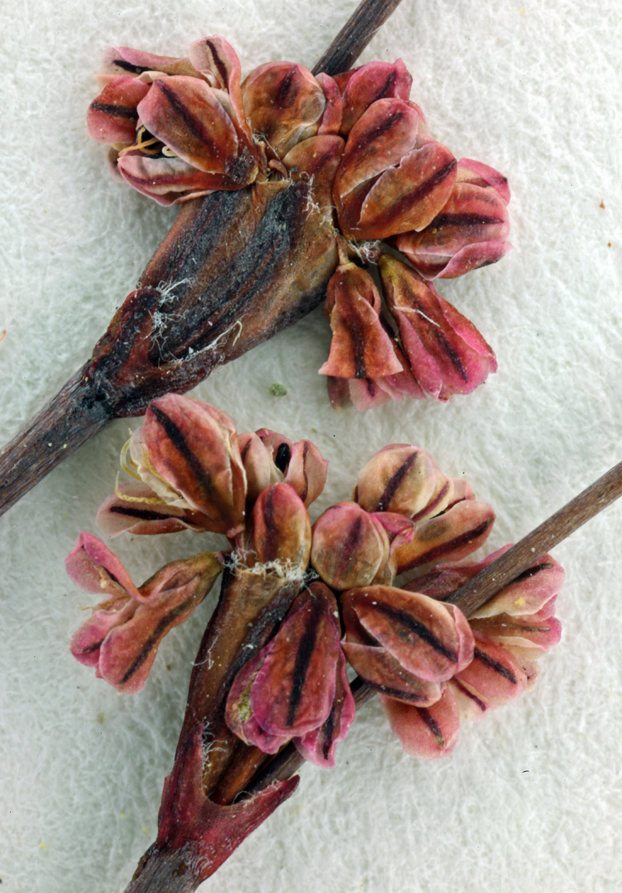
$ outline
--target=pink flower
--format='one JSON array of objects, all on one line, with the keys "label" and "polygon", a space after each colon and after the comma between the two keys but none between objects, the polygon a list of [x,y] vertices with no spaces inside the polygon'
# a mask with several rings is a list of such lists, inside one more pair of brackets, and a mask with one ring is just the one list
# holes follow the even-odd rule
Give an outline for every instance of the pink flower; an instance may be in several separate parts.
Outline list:
[{"label": "pink flower", "polygon": [[379,99],[396,98],[408,100],[412,83],[412,77],[406,68],[402,60],[398,59],[395,63],[371,62],[352,70],[336,75],[335,80],[343,96],[343,114],[339,134],[347,137],[354,125],[368,108]]},{"label": "pink flower", "polygon": [[422,390],[439,401],[445,401],[455,394],[468,394],[485,381],[489,373],[497,371],[497,364],[493,351],[472,323],[441,297],[430,284],[423,281],[409,268],[394,257],[383,254],[379,264],[387,307],[397,326],[400,340],[413,374]]},{"label": "pink flower", "polygon": [[122,564],[110,550],[94,536],[82,532],[66,561],[67,572],[73,581],[85,591],[106,596],[71,639],[70,650],[79,662],[95,668],[97,676],[124,693],[136,693],[142,689],[149,673],[162,638],[174,627],[185,621],[206,596],[223,568],[218,553],[205,552],[186,560],[175,561],[162,568],[139,588],[135,586]]},{"label": "pink flower", "polygon": [[[392,726],[407,752],[423,758],[432,758],[449,752],[457,739],[461,717],[468,719],[480,718],[487,711],[508,703],[534,687],[538,673],[537,659],[560,640],[561,625],[554,615],[556,596],[563,582],[564,572],[557,562],[547,554],[474,614],[469,622],[474,638],[473,660],[450,679],[437,702],[424,708],[397,702],[384,697],[382,701]],[[479,563],[440,566],[407,585],[408,590],[417,591],[437,599],[444,598],[489,564],[510,546],[506,546]]]},{"label": "pink flower", "polygon": [[91,105],[87,119],[89,133],[93,138],[113,145],[112,164],[121,176],[138,191],[165,205],[178,203],[219,190],[236,190],[253,182],[258,174],[258,157],[245,116],[240,85],[240,63],[232,47],[220,37],[212,37],[192,43],[188,59],[160,57],[127,48],[109,50],[106,59],[110,73],[102,77],[103,89]]},{"label": "pink flower", "polygon": [[364,113],[350,131],[342,161],[336,176],[333,192],[341,231],[349,238],[358,240],[383,239],[404,232],[423,229],[432,221],[449,198],[456,176],[456,160],[446,147],[426,135],[426,125],[417,106],[399,98],[378,99]]},{"label": "pink flower", "polygon": [[354,717],[354,701],[347,681],[345,660],[340,647],[337,604],[330,590],[322,584],[314,583],[297,597],[285,620],[272,640],[243,666],[234,679],[227,699],[226,716],[228,727],[249,745],[254,745],[267,753],[274,753],[292,739],[306,758],[319,765],[334,766],[336,744],[344,738]]},{"label": "pink flower", "polygon": [[504,256],[511,247],[506,240],[510,228],[507,207],[510,196],[507,180],[495,170],[475,161],[462,159],[458,164],[456,181],[448,200],[433,221],[422,231],[405,233],[395,238],[395,246],[406,255],[419,274],[426,279],[454,278],[479,267],[494,263]]}]

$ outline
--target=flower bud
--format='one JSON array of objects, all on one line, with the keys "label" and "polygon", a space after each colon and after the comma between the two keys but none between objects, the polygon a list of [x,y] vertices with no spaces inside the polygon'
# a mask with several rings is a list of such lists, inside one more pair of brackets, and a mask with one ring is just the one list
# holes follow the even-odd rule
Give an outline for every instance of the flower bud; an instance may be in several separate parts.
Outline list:
[{"label": "flower bud", "polygon": [[93,536],[83,533],[66,561],[66,568],[73,581],[88,592],[106,593],[108,597],[73,635],[70,645],[71,652],[79,662],[95,668],[97,676],[124,693],[135,693],[142,689],[149,673],[161,641],[168,631],[186,620],[211,589],[222,568],[220,556],[211,552],[202,553],[185,560],[175,561],[165,566],[138,589],[114,554]]},{"label": "flower bud", "polygon": [[[509,220],[506,206],[507,181],[493,169],[467,160],[458,162],[457,177],[451,195],[439,213],[425,229],[420,232],[403,233],[395,241],[396,247],[406,255],[420,275],[429,280],[437,278],[454,278],[481,266],[494,263],[503,257],[512,246],[505,240],[509,232]],[[467,165],[474,164],[479,173],[483,168],[490,182],[475,176]]]},{"label": "flower bud", "polygon": [[311,552],[311,563],[322,579],[333,589],[344,590],[367,585],[377,580],[378,574],[386,580],[390,548],[389,537],[380,522],[353,502],[343,502],[334,505],[321,515],[313,526],[313,540]]},{"label": "flower bud", "polygon": [[130,457],[136,473],[165,503],[183,509],[201,512],[209,521],[209,530],[233,537],[243,528],[245,515],[246,479],[234,425],[226,415],[215,408],[183,396],[170,394],[149,405],[143,426],[134,433],[129,444]]},{"label": "flower bud", "polygon": [[448,755],[454,748],[458,738],[460,723],[460,714],[454,687],[448,684],[439,700],[432,705],[422,709],[385,696],[381,694],[379,698],[389,720],[393,732],[398,736],[405,752],[420,759],[431,759]]},{"label": "flower bud", "polygon": [[413,445],[401,444],[392,444],[381,449],[359,472],[354,495],[355,501],[369,512],[393,512],[400,513],[412,518],[421,514],[431,503],[438,504],[437,494],[442,493],[447,489],[447,478],[441,474],[429,453]]},{"label": "flower bud", "polygon": [[245,564],[248,568],[273,562],[298,574],[308,565],[311,546],[311,527],[309,518],[303,502],[291,486],[284,483],[277,483],[264,490],[257,500],[253,509],[250,529],[245,536]]},{"label": "flower bud", "polygon": [[417,107],[400,99],[381,99],[371,105],[354,126],[348,138],[343,158],[335,179],[334,196],[341,230],[347,237],[358,240],[382,239],[412,230],[419,231],[431,222],[449,198],[456,176],[456,160],[446,147],[424,135],[425,123]]},{"label": "flower bud", "polygon": [[452,395],[469,393],[484,382],[490,372],[496,371],[497,364],[492,350],[474,326],[451,305],[440,297],[431,284],[425,283],[411,270],[398,260],[388,255],[382,255],[379,264],[388,309],[397,324],[401,343],[410,363],[412,371],[420,386],[431,396],[442,401],[448,400]]},{"label": "flower bud", "polygon": [[[182,202],[218,190],[236,190],[254,182],[258,172],[257,154],[245,119],[240,90],[240,63],[231,46],[221,38],[212,37],[192,44],[188,60],[158,57],[126,48],[110,52],[107,59],[114,71],[125,72],[103,78],[103,90],[91,105],[88,116],[89,133],[96,139],[113,144],[114,150],[113,164],[124,179],[138,191],[165,205]],[[133,68],[136,75],[126,73]]]},{"label": "flower bud", "polygon": [[347,137],[354,125],[368,108],[379,99],[396,98],[408,100],[412,83],[412,78],[402,60],[398,59],[395,63],[371,62],[353,70],[336,75],[335,80],[342,92],[344,106],[340,134]]},{"label": "flower bud", "polygon": [[253,133],[265,142],[268,149],[280,160],[298,143],[317,134],[327,105],[324,90],[308,69],[301,65],[285,62],[273,62],[257,67],[247,76],[242,85],[244,105]]},{"label": "flower bud", "polygon": [[[436,683],[446,681],[469,665],[473,656],[473,638],[467,620],[459,609],[436,601],[424,595],[386,586],[372,586],[348,591],[342,597],[343,618],[346,629],[346,642],[351,641],[372,649],[383,648],[408,673],[426,681]],[[350,661],[351,654],[344,644],[345,654]]]},{"label": "flower bud", "polygon": [[[314,584],[298,596],[275,637],[256,655],[246,662],[233,681],[227,700],[226,717],[228,726],[248,744],[253,744],[268,753],[275,753],[287,740],[303,738],[302,748],[320,764],[334,763],[334,745],[344,737],[354,714],[353,699],[341,666],[337,606],[333,594],[323,584]],[[323,729],[332,713],[338,721],[336,730]],[[339,676],[339,703],[335,703]]]}]

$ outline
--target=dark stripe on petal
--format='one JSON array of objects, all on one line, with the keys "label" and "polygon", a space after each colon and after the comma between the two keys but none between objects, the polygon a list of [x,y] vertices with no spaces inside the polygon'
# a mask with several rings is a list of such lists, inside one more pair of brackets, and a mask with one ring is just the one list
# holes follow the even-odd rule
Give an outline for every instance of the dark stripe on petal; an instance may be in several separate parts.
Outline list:
[{"label": "dark stripe on petal", "polygon": [[388,482],[376,506],[375,511],[384,511],[388,510],[387,508],[406,475],[414,463],[417,453],[413,451],[407,459],[402,464],[393,475]]},{"label": "dark stripe on petal", "polygon": [[496,216],[487,216],[482,214],[466,213],[441,213],[431,223],[430,227],[454,226],[465,227],[472,226],[502,224],[506,222],[501,218]]},{"label": "dark stripe on petal", "polygon": [[161,426],[174,447],[186,462],[190,468],[197,484],[206,496],[210,497],[215,489],[210,476],[198,458],[189,447],[182,433],[176,424],[157,405],[151,404],[151,410],[156,420]]},{"label": "dark stripe on petal", "polygon": [[427,699],[425,695],[380,684],[365,679],[366,684],[371,688],[381,693],[382,694],[397,700],[410,702],[414,704]]},{"label": "dark stripe on petal", "polygon": [[191,598],[179,605],[159,621],[155,629],[145,642],[140,652],[128,669],[122,678],[117,684],[122,685],[126,684],[129,680],[145,662],[154,646],[173,622],[192,604],[194,598]]},{"label": "dark stripe on petal", "polygon": [[395,70],[392,70],[383,85],[374,97],[373,102],[391,95],[392,90],[396,79],[396,74]]},{"label": "dark stripe on petal", "polygon": [[543,562],[539,564],[529,568],[516,577],[512,580],[512,584],[516,583],[529,578],[533,576],[541,571],[553,568],[555,566],[550,562]]},{"label": "dark stripe on petal", "polygon": [[307,619],[305,632],[301,637],[296,655],[292,683],[292,688],[290,693],[286,725],[291,728],[294,724],[297,710],[300,704],[308,668],[315,645],[317,634],[317,626],[318,616],[321,610],[319,603],[313,603]]},{"label": "dark stripe on petal", "polygon": [[221,82],[228,89],[228,71],[226,65],[220,57],[214,44],[210,40],[206,40],[205,43],[211,49],[212,58],[219,75]]},{"label": "dark stripe on petal", "polygon": [[431,335],[437,340],[442,350],[446,355],[454,368],[465,383],[468,383],[469,378],[461,359],[458,353],[448,340],[441,328],[432,325],[429,330]]},{"label": "dark stripe on petal", "polygon": [[407,208],[411,207],[419,203],[430,193],[435,189],[454,171],[458,162],[454,159],[438,170],[430,177],[413,190],[405,194],[399,201],[395,202],[391,209],[392,215],[401,216]]},{"label": "dark stripe on petal", "polygon": [[286,442],[279,445],[277,450],[274,462],[279,471],[285,474],[288,465],[291,457],[291,451],[289,446]]},{"label": "dark stripe on petal", "polygon": [[443,748],[445,744],[445,740],[441,728],[427,708],[417,708],[422,719],[434,736],[434,737],[439,748]]},{"label": "dark stripe on petal", "polygon": [[391,606],[384,603],[379,603],[375,606],[375,610],[390,618],[394,623],[400,625],[419,638],[437,652],[442,655],[451,662],[457,662],[458,658],[457,654],[453,650],[449,648],[422,623],[416,620],[406,611]]},{"label": "dark stripe on petal", "polygon": [[109,512],[148,521],[164,520],[168,518],[170,514],[164,513],[159,513],[151,510],[114,505],[110,507]]},{"label": "dark stripe on petal", "polygon": [[304,480],[305,484],[302,492],[298,494],[303,502],[306,502],[308,495],[309,489],[308,476],[306,467],[306,463],[308,452],[308,443],[306,440],[303,447],[303,452],[302,463]]},{"label": "dark stripe on petal", "polygon": [[184,124],[193,136],[207,147],[209,154],[218,157],[221,153],[221,148],[215,140],[210,132],[204,125],[202,120],[191,112],[186,104],[182,101],[174,90],[162,79],[155,82],[152,88],[157,87],[162,93],[176,114],[183,120]]},{"label": "dark stripe on petal", "polygon": [[103,643],[104,639],[103,639],[89,645],[85,648],[81,649],[80,654],[90,654],[96,651],[100,648]]},{"label": "dark stripe on petal", "polygon": [[465,686],[455,677],[451,681],[460,691],[464,695],[474,702],[479,709],[484,713],[488,709],[486,704]]},{"label": "dark stripe on petal", "polygon": [[121,59],[115,59],[113,64],[118,67],[125,71],[139,75],[146,71],[151,70],[147,67],[143,67],[135,65],[125,60]]},{"label": "dark stripe on petal", "polygon": [[322,743],[322,754],[325,760],[328,759],[333,741],[335,730],[336,704],[333,702],[332,708],[328,717],[321,729]]},{"label": "dark stripe on petal", "polygon": [[388,131],[404,117],[403,111],[396,111],[375,128],[367,130],[361,134],[356,143],[356,149],[360,151],[372,143]]},{"label": "dark stripe on petal", "polygon": [[478,660],[486,666],[505,678],[515,685],[519,683],[512,671],[502,663],[496,660],[489,655],[487,653],[476,647],[474,651],[474,659]]},{"label": "dark stripe on petal", "polygon": [[488,518],[476,528],[465,533],[428,551],[421,555],[411,564],[406,567],[402,568],[400,572],[404,572],[420,565],[439,561],[449,552],[469,543],[483,535],[493,522],[494,518]]},{"label": "dark stripe on petal", "polygon": [[138,115],[136,107],[130,107],[108,103],[93,101],[90,106],[91,110],[101,112],[116,117],[120,117],[134,120],[138,120]]},{"label": "dark stripe on petal", "polygon": [[291,89],[292,83],[295,73],[295,68],[293,65],[286,75],[282,79],[274,96],[274,104],[282,108],[286,108],[294,102],[295,98],[295,94],[292,95]]}]

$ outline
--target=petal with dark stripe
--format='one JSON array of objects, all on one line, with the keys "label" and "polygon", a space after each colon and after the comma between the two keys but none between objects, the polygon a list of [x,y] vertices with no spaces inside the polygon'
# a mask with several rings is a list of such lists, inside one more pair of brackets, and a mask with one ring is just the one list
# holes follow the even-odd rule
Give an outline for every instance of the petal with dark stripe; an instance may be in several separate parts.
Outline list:
[{"label": "petal with dark stripe", "polygon": [[443,682],[468,665],[473,656],[473,640],[469,625],[461,612],[450,612],[445,605],[426,596],[387,586],[372,586],[348,591],[342,598],[346,630],[352,629],[357,638],[357,623],[376,642],[385,648],[409,673],[431,682]]},{"label": "petal with dark stripe", "polygon": [[364,112],[375,102],[381,99],[394,98],[408,100],[412,83],[412,78],[402,60],[398,59],[395,63],[371,62],[351,71],[336,76],[336,80],[343,92],[344,110],[340,134],[346,137]]},{"label": "petal with dark stripe", "polygon": [[238,141],[236,132],[230,119],[206,82],[197,78],[179,76],[160,79],[153,83],[148,94],[138,106],[141,122],[149,131],[189,164],[201,171],[217,174],[227,174],[238,154]]},{"label": "petal with dark stripe", "polygon": [[338,658],[335,695],[329,716],[320,727],[299,738],[294,738],[294,743],[299,752],[309,761],[319,766],[329,768],[334,766],[337,743],[344,739],[354,719],[356,710],[354,698],[351,692],[348,679],[344,655],[340,651]]},{"label": "petal with dark stripe", "polygon": [[150,535],[177,532],[185,529],[202,530],[209,526],[209,520],[198,512],[170,506],[163,502],[148,485],[136,482],[122,485],[102,503],[97,512],[96,523],[100,530],[108,536],[114,537],[124,532],[130,532],[135,535]]},{"label": "petal with dark stripe", "polygon": [[468,556],[483,544],[491,532],[495,517],[495,513],[489,504],[473,500],[465,500],[456,504],[443,513],[431,519],[423,521],[416,525],[414,535],[411,541],[397,546],[393,554],[397,574],[403,573],[409,570],[442,561],[456,561]]},{"label": "petal with dark stripe", "polygon": [[423,512],[433,499],[438,487],[438,478],[440,474],[432,458],[428,452],[410,444],[391,444],[378,451],[359,472],[355,492],[355,500],[369,512],[396,512],[412,517]]},{"label": "petal with dark stripe", "polygon": [[389,559],[390,547],[388,535],[381,524],[354,502],[343,502],[332,506],[318,518],[313,527],[313,539],[311,553],[311,560],[313,567],[324,581],[335,590],[344,590],[373,583]]},{"label": "petal with dark stripe", "polygon": [[130,450],[140,476],[164,501],[200,512],[210,519],[210,530],[233,535],[243,527],[245,514],[246,479],[236,433],[232,422],[225,414],[210,406],[180,395],[171,394],[152,403],[147,411],[142,428],[133,435]]},{"label": "petal with dark stripe", "polygon": [[527,678],[517,659],[508,648],[498,645],[478,632],[474,632],[475,640],[474,656],[472,662],[456,676],[457,681],[490,707],[497,707],[516,699],[526,688]]},{"label": "petal with dark stripe", "polygon": [[380,695],[379,699],[386,712],[392,729],[399,738],[406,753],[421,759],[431,759],[449,754],[455,746],[459,733],[460,719],[457,701],[451,686],[447,686],[441,698],[431,707],[421,709]]},{"label": "petal with dark stripe", "polygon": [[430,284],[425,283],[410,269],[393,257],[382,254],[379,265],[388,309],[397,324],[401,342],[417,381],[430,396],[443,401],[455,394],[468,394],[485,381],[489,373],[496,371],[497,365],[493,351],[472,323],[441,297]]},{"label": "petal with dark stripe", "polygon": [[130,145],[135,142],[138,117],[137,106],[149,91],[149,86],[130,76],[121,75],[110,80],[101,92],[91,104],[87,114],[87,124],[89,136],[98,141],[111,144],[118,143]]},{"label": "petal with dark stripe", "polygon": [[369,273],[353,264],[349,263],[339,267],[329,282],[327,300],[332,337],[328,360],[319,370],[320,374],[348,378],[377,378],[401,372],[401,365],[395,354],[391,339],[379,320],[380,298],[372,278]]}]

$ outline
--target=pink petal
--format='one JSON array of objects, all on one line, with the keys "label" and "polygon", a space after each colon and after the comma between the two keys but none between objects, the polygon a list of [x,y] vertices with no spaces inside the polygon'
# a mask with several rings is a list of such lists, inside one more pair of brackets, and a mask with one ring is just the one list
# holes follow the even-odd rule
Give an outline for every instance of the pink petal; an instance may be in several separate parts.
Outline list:
[{"label": "pink petal", "polygon": [[141,431],[143,443],[148,453],[149,461],[159,476],[180,494],[192,508],[202,513],[210,519],[212,531],[233,535],[243,527],[245,514],[246,479],[234,425],[227,416],[210,406],[183,396],[171,394],[150,403]]},{"label": "pink petal", "polygon": [[331,307],[330,322],[333,334],[329,358],[319,371],[322,374],[344,378],[375,378],[401,372],[401,366],[394,352],[392,342],[379,320],[380,299],[371,275],[352,263],[340,266],[329,282],[327,299]]},{"label": "pink petal", "polygon": [[347,136],[354,125],[373,102],[388,98],[397,98],[408,100],[413,79],[400,58],[395,63],[371,62],[343,75],[337,75],[337,81],[342,87],[344,95],[344,108],[341,135]]},{"label": "pink petal", "polygon": [[347,676],[345,658],[340,651],[338,658],[335,695],[330,714],[323,725],[301,737],[294,739],[295,746],[305,759],[319,766],[328,768],[334,766],[337,743],[344,739],[354,719],[356,710],[354,698],[351,692]]},{"label": "pink petal", "polygon": [[92,103],[87,114],[87,124],[89,136],[93,139],[106,143],[124,143],[130,145],[135,141],[138,118],[137,106],[149,91],[149,87],[131,76],[121,75],[111,79]]},{"label": "pink petal", "polygon": [[492,599],[474,613],[473,618],[491,617],[502,613],[506,613],[512,616],[519,616],[533,614],[541,610],[560,590],[564,580],[564,570],[549,554],[535,563],[514,581],[503,589]]},{"label": "pink petal", "polygon": [[145,601],[120,561],[108,547],[93,535],[83,532],[78,538],[72,551],[65,560],[66,570],[73,582],[85,591],[101,595],[105,594],[111,597],[130,597],[139,601]]},{"label": "pink petal", "polygon": [[478,631],[498,644],[503,645],[511,649],[519,648],[530,653],[535,657],[547,651],[561,640],[561,624],[555,617],[551,617],[546,620],[535,620],[527,616],[521,617],[512,617],[506,614],[500,614],[494,617],[478,620],[472,620],[472,628]]},{"label": "pink petal", "polygon": [[525,690],[527,678],[518,661],[507,648],[498,645],[475,631],[475,649],[473,661],[456,676],[456,680],[490,707],[498,707],[515,699]]},{"label": "pink petal", "polygon": [[226,177],[199,171],[180,158],[172,157],[161,157],[155,158],[139,155],[126,155],[118,159],[117,169],[123,178],[131,187],[162,205],[166,206],[179,203],[206,195],[218,189],[230,189],[230,185]]},{"label": "pink petal", "polygon": [[434,562],[450,560],[456,561],[472,553],[483,544],[491,532],[496,515],[489,504],[472,500],[466,500],[456,504],[440,515],[416,525],[414,537],[409,543],[396,547],[393,557],[396,565],[396,573],[401,573]]},{"label": "pink petal", "polygon": [[379,699],[386,712],[392,729],[399,738],[406,753],[424,759],[431,759],[449,754],[454,748],[458,738],[460,722],[458,706],[451,686],[447,686],[440,700],[430,707],[422,709],[396,701],[381,695]]},{"label": "pink petal", "polygon": [[[73,656],[81,663],[86,666],[98,668],[102,643],[113,628],[120,626],[130,620],[140,604],[126,595],[125,599],[116,600],[115,607],[108,610],[96,610],[73,634],[70,641],[70,650]],[[101,672],[96,668],[97,676],[101,678]]]},{"label": "pink petal", "polygon": [[136,482],[122,485],[101,504],[96,515],[96,523],[100,530],[107,535],[113,537],[127,531],[135,535],[149,535],[176,532],[186,529],[203,530],[210,520],[203,517],[200,513],[173,507],[163,503],[148,485]]},{"label": "pink petal", "polygon": [[447,610],[447,606],[426,596],[387,586],[372,586],[364,588],[353,589],[342,595],[345,628],[350,630],[352,614],[369,636],[385,648],[409,673],[431,682],[444,682],[469,664],[473,655],[473,641],[470,628],[460,613],[454,613]]},{"label": "pink petal", "polygon": [[141,121],[148,131],[169,147],[184,161],[201,171],[213,174],[227,175],[238,154],[238,139],[232,123],[206,82],[197,78],[179,76],[160,79],[153,83],[147,95],[138,106]]},{"label": "pink petal", "polygon": [[407,671],[385,648],[353,642],[348,639],[341,644],[346,658],[358,675],[369,685],[377,691],[394,699],[420,706],[429,706],[437,701],[441,695],[441,683],[427,681]]},{"label": "pink petal", "polygon": [[311,561],[314,568],[324,581],[333,589],[344,590],[372,583],[389,557],[389,540],[381,524],[354,502],[343,502],[332,506],[320,516],[313,526],[313,537],[311,553]]}]

